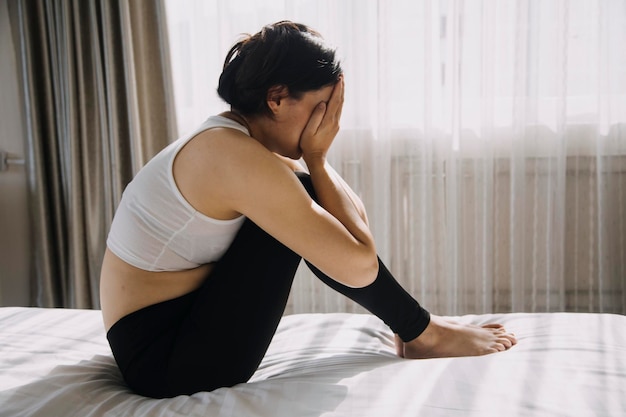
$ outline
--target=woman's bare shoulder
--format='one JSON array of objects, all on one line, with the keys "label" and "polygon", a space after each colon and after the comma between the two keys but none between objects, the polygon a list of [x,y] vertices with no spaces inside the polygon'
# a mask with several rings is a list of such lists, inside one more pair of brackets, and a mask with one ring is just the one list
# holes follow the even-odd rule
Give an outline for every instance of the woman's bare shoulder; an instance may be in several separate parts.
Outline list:
[{"label": "woman's bare shoulder", "polygon": [[[174,162],[173,173],[175,181],[181,193],[195,209],[211,217],[220,219],[231,218],[247,213],[240,211],[251,205],[245,201],[261,187],[266,193],[271,193],[276,183],[286,179],[294,171],[260,143],[244,133],[235,129],[225,128],[214,128],[200,133],[181,149]],[[243,200],[244,207],[240,206]]]},{"label": "woman's bare shoulder", "polygon": [[304,165],[299,161],[272,152],[256,140],[243,132],[236,129],[224,127],[220,127],[207,130],[202,132],[195,138],[193,148],[190,153],[201,152],[205,157],[218,159],[217,166],[225,164],[229,167],[242,163],[246,166],[254,165],[258,163],[276,162],[270,156],[274,156],[292,171],[306,172]]},{"label": "woman's bare shoulder", "polygon": [[294,160],[290,158],[277,154],[274,154],[277,158],[293,171],[296,172],[307,172],[303,164],[298,160]]}]

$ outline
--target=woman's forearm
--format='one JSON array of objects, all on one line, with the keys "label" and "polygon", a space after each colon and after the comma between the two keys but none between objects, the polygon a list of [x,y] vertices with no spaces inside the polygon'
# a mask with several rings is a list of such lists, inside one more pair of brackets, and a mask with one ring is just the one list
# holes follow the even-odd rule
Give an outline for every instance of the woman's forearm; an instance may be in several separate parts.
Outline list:
[{"label": "woman's forearm", "polygon": [[376,259],[376,252],[374,240],[367,223],[367,219],[364,208],[361,202],[348,186],[332,168],[323,157],[305,159],[318,199],[319,204],[338,220],[339,220],[352,236],[371,253],[372,258]]},{"label": "woman's forearm", "polygon": [[327,163],[326,167],[335,182],[342,186],[344,191],[355,207],[359,215],[369,228],[369,223],[366,211],[364,206],[361,200],[358,196],[350,187],[346,182],[334,169],[331,165]]}]

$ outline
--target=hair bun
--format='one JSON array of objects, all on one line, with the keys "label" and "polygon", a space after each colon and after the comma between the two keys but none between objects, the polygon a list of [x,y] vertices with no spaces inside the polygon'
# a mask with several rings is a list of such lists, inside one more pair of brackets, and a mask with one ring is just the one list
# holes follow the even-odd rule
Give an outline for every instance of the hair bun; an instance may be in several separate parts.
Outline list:
[{"label": "hair bun", "polygon": [[256,114],[264,112],[271,114],[266,102],[267,91],[274,85],[285,85],[292,96],[296,97],[305,92],[315,90],[334,83],[338,80],[341,70],[339,64],[335,59],[335,50],[325,43],[318,33],[304,25],[286,21],[282,21],[275,24],[266,26],[254,36],[247,36],[232,47],[226,56],[217,91],[221,98],[242,114]]}]

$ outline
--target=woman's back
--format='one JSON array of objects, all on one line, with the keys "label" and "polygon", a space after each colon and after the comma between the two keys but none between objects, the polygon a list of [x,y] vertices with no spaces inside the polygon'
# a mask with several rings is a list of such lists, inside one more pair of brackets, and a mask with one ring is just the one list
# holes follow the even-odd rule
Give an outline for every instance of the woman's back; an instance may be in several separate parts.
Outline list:
[{"label": "woman's back", "polygon": [[178,188],[173,171],[174,161],[180,151],[189,141],[206,130],[219,127],[236,129],[247,134],[247,129],[231,120],[221,116],[213,116],[206,121],[193,133],[176,141],[163,150],[144,167],[127,187],[115,215],[107,241],[108,248],[120,258],[138,268],[148,271],[172,271],[195,268],[203,264],[213,262],[221,257],[231,242],[244,219],[241,215],[233,219],[216,219],[206,215],[190,204]]}]

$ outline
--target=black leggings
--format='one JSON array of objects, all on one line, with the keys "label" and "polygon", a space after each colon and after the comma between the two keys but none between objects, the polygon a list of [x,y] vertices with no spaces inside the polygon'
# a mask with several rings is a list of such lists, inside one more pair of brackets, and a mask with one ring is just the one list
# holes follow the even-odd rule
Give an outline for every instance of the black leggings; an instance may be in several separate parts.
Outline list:
[{"label": "black leggings", "polygon": [[[199,289],[178,298],[152,305],[127,315],[113,325],[107,335],[114,357],[129,387],[141,395],[160,398],[211,390],[248,381],[262,360],[283,314],[296,270],[301,260],[299,256],[250,221],[246,219],[231,245]],[[396,281],[379,259],[379,273],[375,282],[364,288],[350,288],[331,279],[312,265],[308,264],[317,277],[331,287],[352,299],[380,318],[405,341],[413,340],[428,326],[430,316]],[[297,174],[307,191],[316,198],[311,181],[307,174]]]}]

